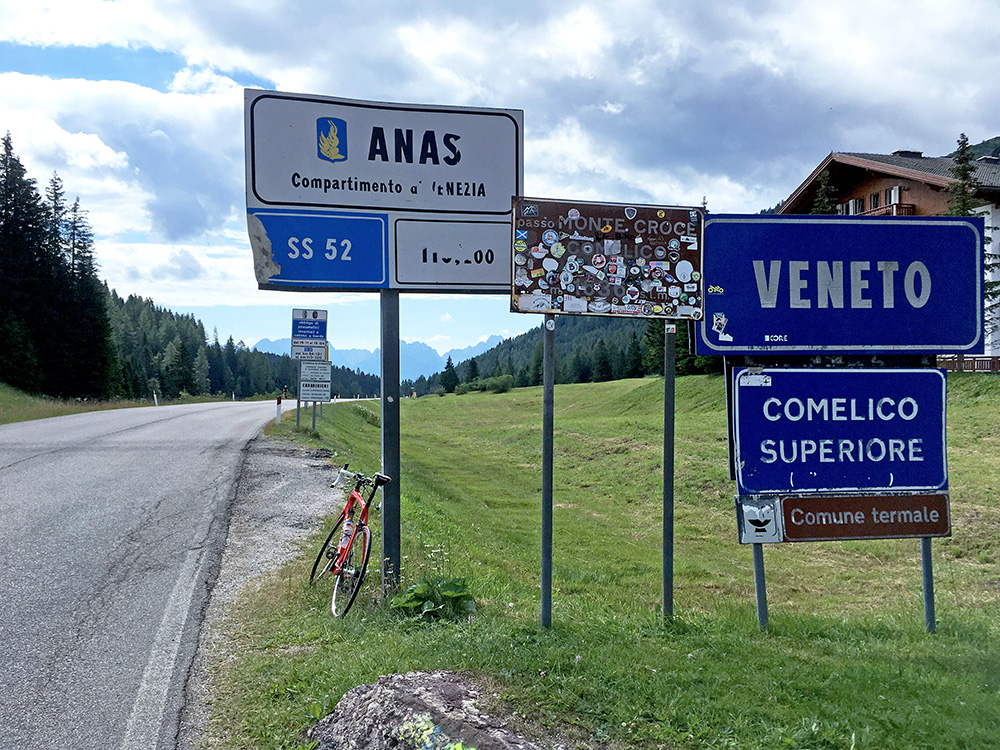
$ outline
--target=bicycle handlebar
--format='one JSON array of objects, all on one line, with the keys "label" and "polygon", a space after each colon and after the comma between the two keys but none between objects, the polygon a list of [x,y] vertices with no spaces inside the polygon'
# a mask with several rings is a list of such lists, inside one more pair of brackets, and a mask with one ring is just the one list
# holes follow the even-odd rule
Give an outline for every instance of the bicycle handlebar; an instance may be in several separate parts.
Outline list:
[{"label": "bicycle handlebar", "polygon": [[353,481],[362,486],[372,486],[376,489],[389,483],[391,478],[383,474],[376,472],[373,476],[369,477],[357,472],[348,471],[348,464],[346,464],[339,470],[337,479],[330,487],[338,487],[342,486],[348,481]]}]

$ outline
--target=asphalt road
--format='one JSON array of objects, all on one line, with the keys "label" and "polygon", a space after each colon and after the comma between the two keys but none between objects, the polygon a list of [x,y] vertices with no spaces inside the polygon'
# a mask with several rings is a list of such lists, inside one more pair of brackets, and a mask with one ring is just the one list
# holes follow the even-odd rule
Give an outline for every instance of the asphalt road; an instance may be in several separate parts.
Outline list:
[{"label": "asphalt road", "polygon": [[246,444],[276,412],[274,402],[205,404],[106,411],[0,426],[0,748],[72,748],[76,750],[162,750],[175,747],[185,679],[193,659],[209,586],[217,571]]}]

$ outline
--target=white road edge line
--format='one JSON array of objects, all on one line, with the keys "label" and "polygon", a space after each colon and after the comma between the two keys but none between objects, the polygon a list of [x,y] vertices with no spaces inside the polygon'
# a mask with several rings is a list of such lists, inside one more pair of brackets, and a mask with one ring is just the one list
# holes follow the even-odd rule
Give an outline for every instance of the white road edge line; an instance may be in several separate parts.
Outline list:
[{"label": "white road edge line", "polygon": [[180,646],[181,638],[196,583],[199,553],[193,550],[188,552],[168,601],[160,624],[154,638],[149,659],[144,672],[121,746],[122,750],[133,750],[137,748],[155,748],[158,741],[169,688]]}]

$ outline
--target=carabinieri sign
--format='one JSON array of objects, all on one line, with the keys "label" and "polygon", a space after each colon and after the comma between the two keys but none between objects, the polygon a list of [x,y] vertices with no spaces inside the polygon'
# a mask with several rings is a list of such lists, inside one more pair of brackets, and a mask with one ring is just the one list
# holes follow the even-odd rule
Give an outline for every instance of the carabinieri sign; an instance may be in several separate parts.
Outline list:
[{"label": "carabinieri sign", "polygon": [[945,433],[946,371],[937,369],[826,369],[740,368],[734,369],[734,444],[737,486],[740,494],[862,491],[904,493],[946,491],[948,484]]},{"label": "carabinieri sign", "polygon": [[907,353],[911,354],[982,353],[984,346],[984,219],[960,217],[867,218],[759,215],[749,216],[708,215],[704,225],[704,252],[705,317],[698,327],[697,352],[705,355]]}]

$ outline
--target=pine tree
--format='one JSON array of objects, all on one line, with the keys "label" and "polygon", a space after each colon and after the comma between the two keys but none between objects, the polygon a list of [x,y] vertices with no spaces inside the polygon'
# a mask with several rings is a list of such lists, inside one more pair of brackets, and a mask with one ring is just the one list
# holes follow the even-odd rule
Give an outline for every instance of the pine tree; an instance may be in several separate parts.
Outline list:
[{"label": "pine tree", "polygon": [[[977,197],[980,186],[975,176],[976,169],[974,153],[965,133],[961,133],[957,141],[957,148],[952,157],[953,163],[950,173],[953,180],[948,189],[951,196],[949,202],[949,216],[975,216],[975,209],[982,205],[985,201]],[[1000,281],[992,280],[997,271],[1000,270],[1000,253],[988,246],[991,241],[989,231],[994,227],[987,227],[985,266],[986,277],[985,286],[985,314],[987,329],[993,333],[1000,328]]]},{"label": "pine tree", "polygon": [[602,336],[598,341],[594,353],[592,377],[594,382],[606,382],[612,380],[614,376],[612,364],[608,348]]},{"label": "pine tree", "polygon": [[459,382],[459,378],[457,374],[451,357],[449,356],[447,359],[444,371],[441,373],[440,380],[441,385],[447,393],[453,393]]},{"label": "pine tree", "polygon": [[469,360],[467,382],[471,383],[479,379],[479,372],[477,360],[474,357]]},{"label": "pine tree", "polygon": [[836,191],[830,183],[830,175],[828,170],[823,170],[818,177],[817,186],[817,191],[810,214],[817,215],[830,215],[837,214]]},{"label": "pine tree", "polygon": [[649,319],[643,340],[644,344],[643,365],[645,372],[649,374],[663,374],[664,364],[664,348],[665,334],[664,321],[660,319]]},{"label": "pine tree", "polygon": [[973,216],[973,209],[983,202],[976,198],[979,185],[975,177],[976,167],[974,163],[974,154],[965,133],[961,133],[957,142],[958,147],[952,158],[953,162],[950,172],[954,181],[949,185],[948,190],[950,194],[949,205],[949,215],[956,216]]},{"label": "pine tree", "polygon": [[[52,349],[51,336],[46,339],[38,329],[41,324],[39,315],[50,313],[46,306],[58,291],[52,274],[53,266],[45,252],[44,211],[35,186],[13,149],[11,135],[7,133],[2,142],[3,148],[0,157],[0,277],[5,288],[0,296],[0,335],[4,335],[4,347],[19,341],[18,349],[1,359],[0,379],[27,390],[45,392],[49,372],[46,366],[47,356]],[[53,317],[46,315],[46,327]]]},{"label": "pine tree", "polygon": [[643,374],[642,348],[637,334],[633,331],[627,348],[625,352],[624,358],[622,378],[641,378]]}]

